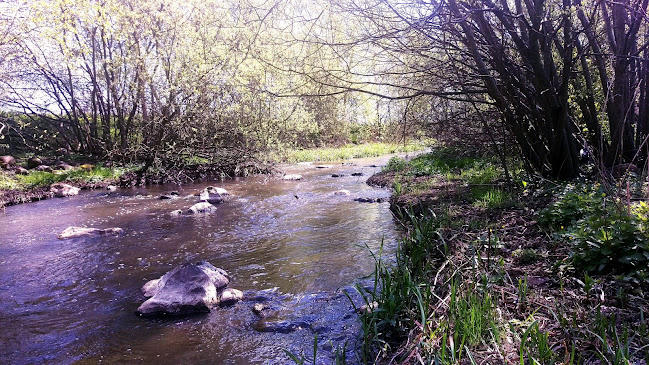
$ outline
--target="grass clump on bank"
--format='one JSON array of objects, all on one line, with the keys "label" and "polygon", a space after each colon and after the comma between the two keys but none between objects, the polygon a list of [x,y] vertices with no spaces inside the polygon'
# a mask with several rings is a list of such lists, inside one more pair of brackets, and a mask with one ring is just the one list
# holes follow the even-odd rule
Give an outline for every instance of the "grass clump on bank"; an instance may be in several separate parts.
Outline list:
[{"label": "grass clump on bank", "polygon": [[649,286],[647,267],[649,263],[649,209],[646,185],[631,181],[637,189],[621,189],[592,182],[563,184],[550,188],[547,183],[507,184],[503,170],[490,158],[452,157],[444,150],[410,160],[392,159],[380,176],[369,179],[394,188],[392,207],[395,211],[408,211],[400,217],[408,233],[399,246],[394,265],[377,258],[376,288],[363,293],[368,304],[375,303],[373,309],[362,316],[365,345],[363,352],[366,363],[427,364],[500,363],[536,364],[640,364],[649,362],[649,327],[647,320],[649,305],[645,293]]},{"label": "grass clump on bank", "polygon": [[5,172],[0,172],[0,190],[25,190],[46,187],[54,183],[64,181],[91,184],[94,184],[109,180],[116,180],[126,171],[121,168],[110,168],[98,166],[90,168],[75,168],[71,170],[51,172],[35,171],[31,171],[25,175],[10,174]]},{"label": "grass clump on bank", "polygon": [[281,155],[271,158],[277,162],[289,163],[308,162],[328,162],[346,160],[355,158],[374,157],[395,153],[408,152],[414,152],[423,150],[429,146],[429,143],[423,142],[411,142],[404,144],[400,144],[376,142],[361,144],[351,144],[336,148],[332,147],[288,151]]}]

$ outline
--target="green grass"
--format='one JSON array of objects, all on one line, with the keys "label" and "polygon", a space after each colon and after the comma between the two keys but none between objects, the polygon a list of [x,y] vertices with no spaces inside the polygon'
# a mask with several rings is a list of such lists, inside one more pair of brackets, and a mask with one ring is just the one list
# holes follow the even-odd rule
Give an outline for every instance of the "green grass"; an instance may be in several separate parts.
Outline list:
[{"label": "green grass", "polygon": [[490,338],[499,339],[499,325],[495,319],[494,312],[495,306],[489,293],[487,292],[480,292],[479,288],[468,288],[458,293],[459,285],[454,280],[451,284],[450,314],[453,324],[453,332],[455,336],[454,342],[460,344],[460,350],[466,345],[473,347]]},{"label": "green grass", "polygon": [[348,145],[336,148],[325,148],[298,150],[287,151],[284,156],[275,156],[270,158],[277,162],[293,163],[304,162],[328,162],[346,160],[355,158],[374,157],[395,153],[420,151],[429,146],[423,142],[412,142],[405,144],[396,144],[376,142],[356,145]]},{"label": "green grass", "polygon": [[491,209],[496,209],[511,205],[513,201],[512,195],[509,193],[498,188],[490,186],[473,186],[471,189],[471,201],[473,202],[473,206],[480,208]]},{"label": "green grass", "polygon": [[392,172],[396,172],[400,175],[407,177],[436,176],[442,177],[449,181],[458,180],[470,185],[484,185],[493,184],[504,175],[502,167],[491,157],[464,156],[460,150],[442,147],[437,149],[432,152],[420,155],[409,161],[398,157],[393,157],[384,168],[384,171]]},{"label": "green grass", "polygon": [[0,173],[0,190],[24,190],[45,187],[57,182],[67,181],[74,182],[79,182],[96,183],[107,180],[117,179],[126,170],[119,168],[109,168],[96,166],[90,170],[86,170],[78,168],[67,171],[62,171],[58,174],[47,172],[33,171],[26,175],[11,175],[5,172]]}]

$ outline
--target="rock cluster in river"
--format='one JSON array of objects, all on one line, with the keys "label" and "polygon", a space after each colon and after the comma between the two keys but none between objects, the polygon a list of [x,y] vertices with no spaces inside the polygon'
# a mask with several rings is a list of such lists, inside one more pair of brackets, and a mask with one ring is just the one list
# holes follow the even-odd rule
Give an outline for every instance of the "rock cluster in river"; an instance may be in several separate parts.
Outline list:
[{"label": "rock cluster in river", "polygon": [[[214,213],[217,209],[215,205],[223,202],[232,196],[226,189],[210,186],[196,194],[199,198],[199,202],[193,205],[185,211],[178,209],[170,212],[170,216],[179,216],[185,214],[191,215],[192,214],[207,214]],[[160,196],[160,199],[173,199],[180,196],[176,190],[171,192]]]},{"label": "rock cluster in river", "polygon": [[228,274],[224,270],[215,267],[208,262],[203,261],[196,264],[189,263],[176,267],[158,279],[147,282],[142,288],[144,295],[150,298],[140,305],[136,313],[140,315],[157,315],[161,314],[174,315],[180,315],[209,312],[218,305],[231,305],[243,299],[243,292],[227,287],[230,281]]}]

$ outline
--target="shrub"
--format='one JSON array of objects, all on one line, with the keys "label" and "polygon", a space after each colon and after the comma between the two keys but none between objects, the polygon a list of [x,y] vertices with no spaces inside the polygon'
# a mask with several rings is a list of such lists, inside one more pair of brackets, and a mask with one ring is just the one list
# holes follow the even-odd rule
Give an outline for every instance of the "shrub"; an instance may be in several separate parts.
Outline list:
[{"label": "shrub", "polygon": [[623,275],[637,280],[646,281],[649,258],[649,208],[646,203],[638,204],[628,210],[609,199],[598,185],[591,187],[582,187],[568,186],[555,202],[540,213],[540,222],[560,232],[556,237],[570,243],[573,266],[579,271],[600,274],[610,273]]},{"label": "shrub", "polygon": [[540,214],[539,224],[540,223],[556,230],[561,229],[570,225],[589,215],[603,212],[606,194],[599,184],[594,186],[568,184],[558,196],[555,202],[551,204],[544,210]]}]

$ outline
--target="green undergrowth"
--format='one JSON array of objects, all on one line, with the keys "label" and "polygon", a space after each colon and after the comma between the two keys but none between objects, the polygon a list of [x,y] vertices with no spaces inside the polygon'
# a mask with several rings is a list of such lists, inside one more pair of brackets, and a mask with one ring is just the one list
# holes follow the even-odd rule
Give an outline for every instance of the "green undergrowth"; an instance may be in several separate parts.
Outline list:
[{"label": "green undergrowth", "polygon": [[275,162],[291,163],[306,162],[328,162],[346,160],[356,158],[373,157],[397,153],[421,151],[428,147],[433,142],[425,142],[414,141],[404,144],[398,144],[377,142],[361,144],[352,144],[338,147],[296,150],[287,151],[283,153],[278,153],[271,157],[271,160]]},{"label": "green undergrowth", "polygon": [[631,196],[624,196],[626,191],[618,194],[598,183],[573,183],[560,187],[556,193],[556,200],[541,212],[539,222],[550,230],[556,243],[565,243],[570,250],[570,268],[579,274],[586,273],[593,275],[613,274],[626,281],[644,285],[649,284],[649,206],[646,201],[631,202]]},{"label": "green undergrowth", "polygon": [[71,182],[98,183],[104,181],[117,179],[126,171],[121,168],[111,168],[96,166],[89,169],[76,168],[66,171],[59,171],[55,173],[36,171],[32,171],[25,175],[15,175],[4,172],[0,172],[0,190],[23,190],[46,187],[54,183],[66,181]]},{"label": "green undergrowth", "polygon": [[495,157],[489,156],[478,156],[464,155],[456,149],[448,148],[438,148],[433,151],[408,160],[398,157],[392,157],[382,171],[395,174],[395,179],[392,185],[396,198],[402,195],[420,195],[443,186],[444,182],[459,183],[467,187],[467,193],[464,198],[469,200],[477,208],[495,209],[509,206],[516,203],[514,195],[510,193],[504,183],[506,179],[503,168]]}]

